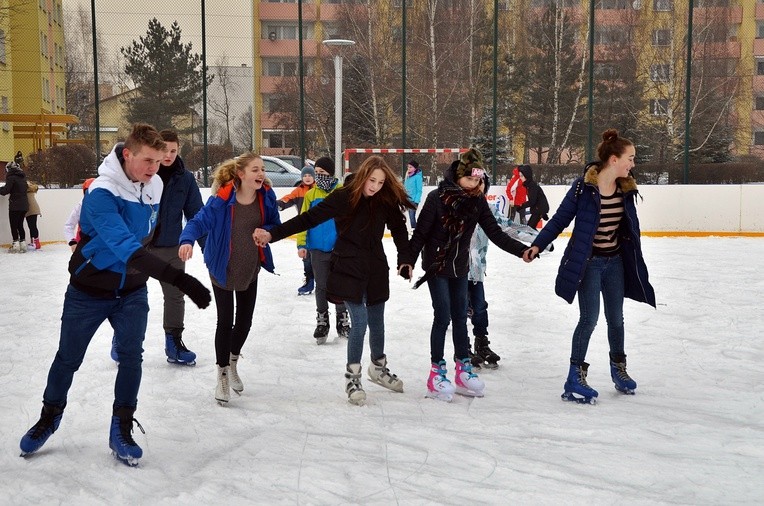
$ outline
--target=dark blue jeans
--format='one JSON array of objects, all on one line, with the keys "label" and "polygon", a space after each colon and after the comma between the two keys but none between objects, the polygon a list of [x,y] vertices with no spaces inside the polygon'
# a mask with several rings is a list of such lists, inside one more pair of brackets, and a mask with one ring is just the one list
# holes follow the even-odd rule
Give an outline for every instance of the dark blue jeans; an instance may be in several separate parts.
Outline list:
[{"label": "dark blue jeans", "polygon": [[347,355],[347,364],[360,363],[363,354],[364,338],[368,326],[369,332],[369,342],[372,360],[378,359],[384,355],[385,336],[384,317],[385,302],[370,306],[366,305],[366,296],[360,304],[345,300],[345,306],[349,313],[351,321],[351,328],[348,336]]},{"label": "dark blue jeans", "polygon": [[468,280],[466,276],[458,278],[452,278],[436,276],[427,281],[431,296],[434,315],[430,338],[431,356],[431,362],[436,363],[444,359],[445,336],[450,322],[452,329],[455,357],[459,359],[469,358],[469,338],[467,328],[467,290]]},{"label": "dark blue jeans", "polygon": [[472,310],[472,315],[471,320],[473,327],[473,336],[488,336],[488,305],[485,299],[484,282],[480,282],[468,281],[468,296],[469,306]]},{"label": "dark blue jeans", "polygon": [[417,210],[415,209],[409,209],[408,211],[409,215],[409,219],[411,228],[414,229],[416,226],[416,216]]},{"label": "dark blue jeans", "polygon": [[67,393],[73,381],[74,374],[82,364],[88,345],[101,324],[108,319],[114,331],[113,335],[119,359],[118,369],[114,390],[114,408],[125,407],[135,408],[142,375],[142,345],[147,327],[148,303],[146,286],[116,299],[102,299],[91,296],[69,285],[65,297],[62,318],[59,347],[48,375],[47,385],[43,397],[44,402],[57,406],[64,406],[67,401]]},{"label": "dark blue jeans", "polygon": [[624,328],[623,313],[624,291],[624,272],[622,259],[620,254],[612,257],[594,256],[588,261],[585,272],[577,293],[580,313],[580,317],[572,338],[571,364],[582,364],[585,360],[589,341],[598,320],[600,303],[600,293],[602,294],[610,352],[615,355],[624,353]]}]

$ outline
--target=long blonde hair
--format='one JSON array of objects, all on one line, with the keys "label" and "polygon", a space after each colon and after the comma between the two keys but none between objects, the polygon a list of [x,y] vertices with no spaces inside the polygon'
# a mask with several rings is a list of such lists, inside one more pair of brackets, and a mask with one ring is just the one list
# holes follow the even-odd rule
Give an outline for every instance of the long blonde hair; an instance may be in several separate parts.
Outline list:
[{"label": "long blonde hair", "polygon": [[388,205],[397,205],[402,208],[407,208],[416,209],[416,207],[410,200],[404,187],[390,167],[382,157],[378,155],[373,155],[364,160],[359,169],[355,172],[352,180],[348,185],[348,190],[350,193],[350,202],[351,208],[355,209],[363,194],[363,189],[366,182],[374,170],[379,169],[383,171],[385,175],[385,181],[382,188],[375,196]]},{"label": "long blonde hair", "polygon": [[213,174],[213,189],[219,188],[227,184],[232,181],[237,188],[241,185],[241,180],[237,172],[244,171],[245,167],[254,160],[262,158],[259,154],[249,151],[230,159],[221,162],[215,170]]}]

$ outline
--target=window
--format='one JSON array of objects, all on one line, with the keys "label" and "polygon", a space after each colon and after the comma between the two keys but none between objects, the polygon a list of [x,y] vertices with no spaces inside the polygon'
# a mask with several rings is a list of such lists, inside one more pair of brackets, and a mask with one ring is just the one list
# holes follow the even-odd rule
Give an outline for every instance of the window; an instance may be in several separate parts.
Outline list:
[{"label": "window", "polygon": [[611,62],[595,62],[594,70],[594,74],[596,78],[603,80],[616,80],[620,78],[620,68],[619,64]]},{"label": "window", "polygon": [[756,20],[756,38],[759,39],[764,38],[764,21],[760,20]]},{"label": "window", "polygon": [[612,44],[623,44],[628,42],[629,36],[628,32],[621,27],[600,27],[595,30],[594,39],[595,44],[603,44],[607,45]]},{"label": "window", "polygon": [[631,8],[631,2],[628,0],[597,0],[595,4],[595,9],[610,10],[617,9],[621,10]]},{"label": "window", "polygon": [[759,146],[760,146],[764,145],[764,131],[755,131],[754,134],[754,140],[753,144]]},{"label": "window", "polygon": [[[288,24],[284,23],[280,24],[268,23],[264,23],[261,30],[263,39],[280,40],[297,40],[298,36],[298,24],[294,23]],[[303,40],[307,40],[314,39],[314,24],[303,24]]]},{"label": "window", "polygon": [[270,94],[262,94],[262,112],[267,113],[272,113],[277,112],[276,108],[277,106],[277,100],[275,96]]},{"label": "window", "polygon": [[[0,99],[0,106],[2,109],[2,113],[8,113],[9,111],[8,101],[8,97],[3,95]],[[10,124],[7,122],[3,122],[2,124],[2,128],[5,132],[10,131]]]},{"label": "window", "polygon": [[694,8],[720,7],[727,7],[731,4],[729,0],[695,0],[693,4]]},{"label": "window", "polygon": [[6,62],[6,38],[5,31],[1,29],[0,30],[0,63],[5,64]]},{"label": "window", "polygon": [[673,11],[673,0],[653,0],[653,10],[657,12],[669,12]]},{"label": "window", "polygon": [[671,41],[672,35],[672,29],[658,29],[653,31],[652,42],[654,46],[669,46]]},{"label": "window", "polygon": [[46,0],[39,0],[39,8],[43,10],[43,12],[45,12],[46,6]]},{"label": "window", "polygon": [[43,78],[42,83],[42,93],[43,99],[44,101],[49,103],[51,102],[50,89],[50,83],[48,79],[47,78]]},{"label": "window", "polygon": [[758,96],[756,97],[755,98],[755,110],[764,110],[764,96]]},{"label": "window", "polygon": [[764,75],[764,59],[757,59],[756,62],[756,75]]},{"label": "window", "polygon": [[653,64],[650,68],[650,77],[652,81],[657,82],[668,82],[670,79],[670,64]]},{"label": "window", "polygon": [[[264,76],[281,77],[298,76],[298,68],[297,70],[298,63],[296,59],[294,60],[267,60],[264,64]],[[304,75],[312,75],[313,66],[313,62],[305,60],[303,71]]]},{"label": "window", "polygon": [[668,109],[668,99],[650,99],[650,111],[652,115],[657,116],[666,116]]},{"label": "window", "polygon": [[337,23],[331,22],[322,22],[323,34],[323,39],[343,38],[340,35],[340,29]]},{"label": "window", "polygon": [[57,23],[61,26],[63,26],[63,12],[62,3],[57,3],[56,8],[58,15]]}]

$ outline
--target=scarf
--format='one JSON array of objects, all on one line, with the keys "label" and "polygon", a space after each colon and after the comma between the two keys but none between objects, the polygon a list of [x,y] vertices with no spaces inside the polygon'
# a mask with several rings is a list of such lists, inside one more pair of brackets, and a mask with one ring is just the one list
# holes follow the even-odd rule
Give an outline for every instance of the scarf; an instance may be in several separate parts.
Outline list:
[{"label": "scarf", "polygon": [[315,174],[315,180],[316,186],[322,190],[328,192],[334,187],[338,180],[332,176],[321,174]]},{"label": "scarf", "polygon": [[438,249],[434,263],[428,267],[424,275],[415,283],[413,289],[417,288],[440,272],[451,255],[457,247],[460,240],[464,233],[466,220],[476,215],[478,209],[479,199],[483,198],[482,193],[478,192],[477,194],[468,192],[458,185],[445,179],[438,188],[438,195],[442,202],[446,211],[442,217],[442,225],[447,233],[447,241],[445,245]]}]

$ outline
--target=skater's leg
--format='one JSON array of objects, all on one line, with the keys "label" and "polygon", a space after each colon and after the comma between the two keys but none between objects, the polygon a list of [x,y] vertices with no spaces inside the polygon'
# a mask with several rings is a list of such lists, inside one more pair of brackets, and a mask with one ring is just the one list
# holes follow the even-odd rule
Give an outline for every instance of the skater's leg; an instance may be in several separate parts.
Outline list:
[{"label": "skater's leg", "polygon": [[456,358],[461,359],[469,358],[469,336],[467,326],[467,292],[468,280],[466,276],[456,278],[448,278],[450,302],[450,312],[454,350]]},{"label": "skater's leg", "polygon": [[450,298],[448,286],[448,278],[439,276],[435,276],[427,281],[428,287],[431,295],[433,311],[433,320],[430,337],[431,361],[434,365],[440,363],[443,359],[444,355],[445,337],[450,321],[451,316],[450,303]]},{"label": "skater's leg", "polygon": [[368,322],[369,328],[369,336],[371,357],[374,361],[385,354],[385,326],[384,319],[385,303],[383,302],[367,307]]},{"label": "skater's leg", "polygon": [[368,323],[367,310],[365,299],[360,303],[346,301],[345,306],[350,313],[351,325],[350,331],[348,336],[347,353],[347,363],[352,364],[361,363],[363,352],[365,335]]},{"label": "skater's leg", "polygon": [[623,313],[624,291],[624,273],[622,257],[619,255],[609,258],[602,275],[602,292],[605,318],[606,317],[610,354],[618,356],[624,355],[624,324]]},{"label": "skater's leg", "polygon": [[135,409],[137,405],[137,398],[142,376],[142,346],[146,332],[149,308],[147,291],[146,286],[127,295],[122,296],[116,309],[108,318],[114,331],[114,337],[118,344],[119,356],[118,371],[115,383],[115,397],[113,409],[124,407]]},{"label": "skater's leg", "polygon": [[315,282],[315,292],[316,310],[322,313],[328,311],[327,290],[327,283],[329,274],[331,253],[325,252],[318,250],[311,250],[310,252]]},{"label": "skater's leg", "polygon": [[471,320],[473,327],[473,336],[488,336],[488,305],[485,299],[484,282],[480,282],[468,281],[468,291],[469,305],[472,309],[472,316]]},{"label": "skater's leg", "polygon": [[583,278],[577,293],[580,314],[578,323],[573,334],[570,364],[581,364],[585,362],[589,341],[598,320],[601,288],[601,273],[606,260],[605,257],[594,256],[588,261]]},{"label": "skater's leg", "polygon": [[234,313],[234,292],[220,288],[213,284],[213,291],[217,313],[217,317],[215,337],[216,362],[219,367],[225,367],[229,365],[230,358]]},{"label": "skater's leg", "polygon": [[235,297],[236,301],[235,320],[231,335],[231,346],[230,353],[239,356],[252,326],[253,315],[257,297],[257,290],[258,278],[256,277],[245,291],[235,291]]}]

